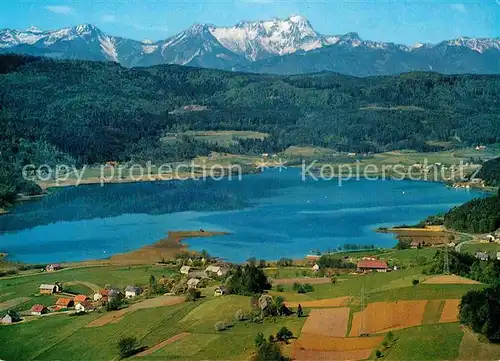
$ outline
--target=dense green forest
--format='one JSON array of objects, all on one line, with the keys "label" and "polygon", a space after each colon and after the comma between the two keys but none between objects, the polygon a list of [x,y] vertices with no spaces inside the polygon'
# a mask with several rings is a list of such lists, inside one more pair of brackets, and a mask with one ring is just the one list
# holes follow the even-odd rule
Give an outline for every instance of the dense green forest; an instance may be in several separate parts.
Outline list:
[{"label": "dense green forest", "polygon": [[[476,176],[484,180],[486,185],[491,186],[500,186],[500,158],[496,158],[491,160],[484,163]],[[500,123],[498,125],[500,128]]]},{"label": "dense green forest", "polygon": [[479,199],[475,199],[453,209],[446,213],[444,219],[444,225],[449,228],[464,232],[475,233],[485,233],[494,231],[500,227],[500,194],[495,196]]},{"label": "dense green forest", "polygon": [[479,290],[472,290],[463,296],[460,305],[460,319],[461,323],[467,325],[475,332],[483,334],[492,342],[500,342],[500,286]]},{"label": "dense green forest", "polygon": [[[10,201],[16,192],[35,192],[37,188],[20,180],[20,170],[26,163],[70,164],[81,165],[110,161],[172,161],[189,158],[215,150],[244,153],[278,152],[292,145],[311,145],[335,148],[342,151],[375,152],[406,148],[423,151],[438,150],[439,146],[427,144],[429,140],[450,141],[459,146],[500,142],[500,75],[444,75],[420,72],[391,76],[359,78],[330,73],[299,76],[278,76],[246,74],[168,65],[145,68],[127,69],[113,63],[45,59],[11,55],[0,56],[0,142],[1,152],[0,206]],[[160,141],[165,132],[178,133],[188,130],[254,130],[271,134],[264,140],[246,140],[225,149],[184,137],[173,143]],[[193,104],[205,106],[203,111],[174,111]]]}]

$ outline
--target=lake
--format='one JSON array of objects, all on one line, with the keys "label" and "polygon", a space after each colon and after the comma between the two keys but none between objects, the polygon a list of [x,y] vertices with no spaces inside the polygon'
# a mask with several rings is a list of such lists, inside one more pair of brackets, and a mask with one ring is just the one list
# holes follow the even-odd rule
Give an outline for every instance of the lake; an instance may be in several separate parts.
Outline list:
[{"label": "lake", "polygon": [[282,257],[301,258],[312,250],[326,251],[351,243],[391,248],[396,242],[392,235],[373,232],[376,227],[415,223],[430,215],[442,212],[473,198],[483,196],[481,192],[447,188],[441,182],[349,180],[339,186],[337,180],[326,181],[302,180],[299,169],[288,169],[282,172],[268,169],[262,174],[247,175],[241,180],[174,181],[83,186],[53,189],[51,194],[41,200],[20,204],[9,214],[0,217],[0,252],[7,252],[12,260],[35,263],[73,261],[102,258],[139,248],[164,238],[169,230],[193,230],[228,231],[231,235],[189,240],[190,248],[197,250],[206,249],[210,254],[236,262],[251,258],[274,260]]}]

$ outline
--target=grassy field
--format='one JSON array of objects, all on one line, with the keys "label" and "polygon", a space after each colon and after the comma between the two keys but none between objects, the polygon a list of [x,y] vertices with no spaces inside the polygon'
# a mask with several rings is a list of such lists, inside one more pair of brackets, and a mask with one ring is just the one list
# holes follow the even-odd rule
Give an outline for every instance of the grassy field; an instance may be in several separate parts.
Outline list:
[{"label": "grassy field", "polygon": [[296,301],[311,300],[344,296],[359,297],[362,289],[367,293],[373,292],[391,282],[408,277],[409,281],[407,286],[411,286],[411,279],[418,275],[421,275],[421,268],[417,267],[399,271],[386,273],[374,273],[363,275],[344,275],[338,278],[345,279],[345,281],[341,281],[336,284],[324,284],[314,285],[314,291],[304,294],[293,293],[291,285],[284,285],[285,292],[283,292],[284,296],[287,301]]},{"label": "grassy field", "polygon": [[388,301],[405,300],[422,300],[429,299],[427,300],[446,299],[457,299],[462,297],[467,291],[474,289],[481,289],[488,286],[482,284],[476,285],[472,285],[438,284],[434,285],[430,284],[419,284],[413,287],[410,283],[407,287],[397,288],[380,292],[372,293],[368,295],[368,302]]},{"label": "grassy field", "polygon": [[81,294],[88,295],[92,294],[93,290],[89,287],[81,283],[74,283],[76,284],[66,285],[64,288],[64,292],[75,294]]},{"label": "grassy field", "polygon": [[265,268],[264,271],[265,275],[277,279],[281,279],[301,277],[314,277],[316,273],[312,271],[311,267],[271,267],[269,268]]},{"label": "grassy field", "polygon": [[[76,316],[61,315],[46,317],[22,324],[0,327],[0,340],[8,342],[9,348],[0,349],[0,357],[9,360],[54,360],[63,359],[83,361],[96,358],[97,353],[99,360],[111,360],[117,356],[117,343],[121,337],[135,336],[141,345],[151,347],[181,332],[190,332],[189,336],[178,342],[168,345],[143,359],[213,360],[246,359],[253,351],[255,334],[261,332],[268,336],[277,332],[281,326],[286,326],[295,334],[299,334],[305,319],[294,317],[269,319],[262,323],[240,322],[234,321],[234,315],[238,309],[248,310],[250,306],[250,298],[241,296],[228,296],[180,304],[173,306],[139,310],[126,316],[123,320],[100,327],[86,328],[87,324],[99,316],[99,314]],[[215,322],[224,320],[234,325],[225,331],[217,332],[214,328]],[[29,347],[24,347],[29,339]]]},{"label": "grassy field", "polygon": [[[133,284],[143,285],[148,284],[150,275],[160,278],[163,274],[167,277],[176,275],[178,271],[159,266],[143,266],[125,267],[103,266],[101,267],[86,267],[62,270],[55,272],[41,272],[37,274],[10,278],[4,278],[0,279],[0,302],[13,298],[12,295],[21,296],[33,296],[38,293],[39,285],[43,283],[53,283],[57,281],[64,283],[69,282],[85,281],[93,283],[103,287],[107,284],[122,288],[128,285]],[[70,285],[70,289],[76,287],[83,292],[81,285]]]},{"label": "grassy field", "polygon": [[258,132],[254,131],[240,131],[231,130],[227,131],[192,131],[183,133],[181,134],[187,136],[192,137],[197,140],[213,144],[218,144],[222,146],[228,146],[232,145],[237,144],[239,140],[250,139],[258,139],[262,140],[269,136],[267,133]]},{"label": "grassy field", "polygon": [[460,250],[463,252],[467,253],[474,254],[477,252],[486,252],[490,255],[489,256],[494,258],[495,260],[497,257],[497,252],[500,252],[500,244],[494,243],[467,243],[462,246]]},{"label": "grassy field", "polygon": [[386,353],[385,359],[398,361],[403,360],[408,361],[413,360],[417,361],[450,360],[455,360],[459,354],[459,349],[463,334],[458,323],[452,323],[450,324],[443,324],[422,326],[405,329],[394,333],[398,339],[393,347],[389,349]]},{"label": "grassy field", "polygon": [[[260,323],[236,321],[234,317],[237,310],[251,311],[250,297],[232,295],[220,297],[213,297],[211,286],[202,290],[204,296],[198,301],[138,310],[126,314],[121,320],[98,327],[84,327],[105,313],[101,311],[83,316],[53,315],[37,318],[27,318],[28,322],[7,326],[0,326],[0,340],[8,344],[9,348],[0,348],[0,358],[11,361],[24,360],[67,360],[84,361],[91,359],[118,360],[117,342],[124,337],[132,336],[137,338],[140,347],[150,348],[176,335],[187,333],[185,337],[168,344],[141,358],[146,361],[173,360],[187,361],[208,360],[248,360],[255,350],[254,338],[260,331],[267,337],[286,325],[298,337],[307,318],[299,318],[295,316],[269,318]],[[482,288],[487,285],[453,284],[412,284],[412,279],[425,280],[428,276],[422,274],[423,267],[417,266],[386,273],[374,273],[363,275],[342,274],[336,284],[316,284],[312,292],[301,294],[294,292],[289,285],[284,285],[285,292],[270,292],[274,296],[278,295],[289,301],[303,301],[351,296],[349,325],[350,329],[354,312],[360,311],[360,296],[364,292],[366,303],[403,300],[429,300],[423,314],[423,325],[393,332],[398,340],[383,354],[389,360],[455,360],[467,347],[460,347],[463,332],[457,323],[436,324],[443,309],[445,299],[458,299],[469,290]],[[55,296],[36,296],[39,284],[60,281],[64,283],[75,282],[68,286],[75,291],[83,291],[86,286],[78,282],[87,282],[100,286],[111,284],[123,287],[129,284],[147,284],[151,273],[158,278],[162,275],[173,276],[177,272],[161,267],[142,266],[130,267],[105,266],[69,269],[62,271],[21,276],[0,280],[0,302],[22,297],[30,297],[21,304],[14,306],[19,310],[25,310],[35,303],[54,304]],[[411,264],[420,257],[432,258],[434,250],[430,249],[379,252],[380,257],[389,261]],[[488,360],[497,348],[480,343],[469,336],[467,343]],[[310,268],[288,267],[278,269],[281,277],[293,278]],[[230,327],[223,331],[215,331],[214,324],[222,320]],[[267,275],[274,275],[275,269],[266,269]],[[291,346],[285,346],[285,354],[291,352]]]}]

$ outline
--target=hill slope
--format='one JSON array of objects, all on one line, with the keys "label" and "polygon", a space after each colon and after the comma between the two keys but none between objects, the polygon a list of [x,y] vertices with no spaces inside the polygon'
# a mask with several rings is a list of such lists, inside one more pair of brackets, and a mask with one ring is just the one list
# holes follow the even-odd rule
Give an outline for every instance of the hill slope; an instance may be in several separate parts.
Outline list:
[{"label": "hill slope", "polygon": [[[358,78],[329,73],[292,77],[246,74],[177,66],[162,66],[128,69],[112,63],[41,59],[18,56],[0,56],[0,108],[1,146],[3,164],[20,167],[27,163],[44,163],[89,164],[111,160],[180,160],[221,148],[215,144],[200,143],[192,139],[180,139],[175,145],[159,141],[166,133],[190,130],[252,130],[271,134],[267,139],[248,139],[225,151],[244,153],[278,152],[292,145],[313,145],[347,151],[374,152],[406,148],[425,151],[438,148],[427,144],[430,140],[461,142],[457,145],[488,144],[500,141],[499,115],[500,76],[444,75],[433,73],[410,73],[397,76]],[[183,111],[176,111],[189,105],[202,105]]]},{"label": "hill slope", "polygon": [[482,167],[476,176],[484,180],[486,185],[491,186],[500,186],[500,158],[496,158],[484,163]]}]

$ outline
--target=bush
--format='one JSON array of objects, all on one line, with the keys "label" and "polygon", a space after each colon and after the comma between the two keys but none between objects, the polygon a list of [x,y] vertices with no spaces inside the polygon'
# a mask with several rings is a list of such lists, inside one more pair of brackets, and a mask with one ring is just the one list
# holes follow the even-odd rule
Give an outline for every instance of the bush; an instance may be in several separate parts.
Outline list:
[{"label": "bush", "polygon": [[186,299],[186,301],[195,301],[201,297],[201,291],[191,288],[187,290]]},{"label": "bush", "polygon": [[244,321],[248,319],[249,319],[249,315],[242,310],[243,309],[238,309],[235,314],[235,317],[234,317],[236,321]]},{"label": "bush", "polygon": [[118,343],[119,353],[121,358],[124,358],[132,355],[134,352],[137,346],[137,339],[134,337],[126,337],[121,339]]},{"label": "bush", "polygon": [[419,280],[418,279],[414,279],[413,278],[412,283],[414,286],[418,284],[419,284]]},{"label": "bush", "polygon": [[228,325],[223,321],[217,321],[214,326],[215,330],[219,332],[222,331],[226,330],[228,327]]},{"label": "bush", "polygon": [[259,347],[263,345],[266,341],[265,336],[264,337],[263,333],[258,333],[255,338],[254,341],[256,347]]},{"label": "bush", "polygon": [[276,291],[279,292],[284,292],[285,289],[284,289],[283,285],[277,285],[276,287]]},{"label": "bush", "polygon": [[260,346],[259,346],[255,355],[251,361],[286,361],[290,360],[290,359],[282,355],[281,350],[278,344],[271,342],[265,342]]},{"label": "bush", "polygon": [[301,284],[296,282],[292,285],[292,289],[298,293],[303,293],[312,292],[314,289],[312,285],[310,284]]},{"label": "bush", "polygon": [[283,326],[277,333],[276,335],[276,339],[280,341],[284,341],[287,342],[293,335],[292,331],[290,331],[287,327]]},{"label": "bush", "polygon": [[382,352],[380,350],[376,350],[376,353],[375,354],[377,358],[381,358],[382,356]]},{"label": "bush", "polygon": [[113,298],[108,302],[106,304],[106,311],[111,311],[118,310],[123,304],[124,303],[122,298],[117,296]]},{"label": "bush", "polygon": [[299,303],[297,310],[297,315],[299,318],[303,316],[303,310],[301,305]]}]

